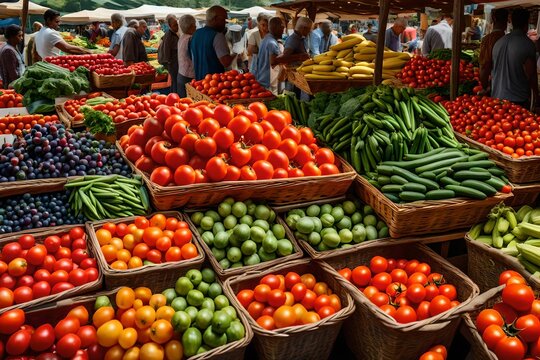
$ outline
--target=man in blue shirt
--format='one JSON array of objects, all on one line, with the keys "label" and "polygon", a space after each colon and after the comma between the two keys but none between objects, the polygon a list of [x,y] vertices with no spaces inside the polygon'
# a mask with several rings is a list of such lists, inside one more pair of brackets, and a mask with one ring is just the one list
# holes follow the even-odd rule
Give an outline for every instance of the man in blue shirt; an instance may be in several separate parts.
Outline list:
[{"label": "man in blue shirt", "polygon": [[332,22],[329,20],[325,20],[320,23],[319,28],[321,32],[321,36],[319,48],[319,53],[323,53],[328,51],[331,46],[337,44],[337,37],[332,32]]},{"label": "man in blue shirt", "polygon": [[196,80],[201,80],[208,74],[221,73],[225,71],[225,68],[230,66],[234,59],[236,59],[237,54],[230,54],[228,45],[224,34],[227,16],[227,9],[217,5],[209,8],[206,12],[206,26],[196,31],[193,36],[190,43],[190,49],[192,56]]},{"label": "man in blue shirt", "polygon": [[257,65],[257,70],[256,72],[257,80],[264,88],[270,88],[271,82],[271,67],[280,63],[279,59],[280,51],[278,41],[283,34],[284,26],[282,19],[278,17],[273,17],[269,23],[269,33],[264,38],[261,43]]},{"label": "man in blue shirt", "polygon": [[320,54],[321,53],[320,48],[321,41],[323,34],[321,28],[317,25],[316,28],[310,32],[309,36],[308,37],[309,50],[309,54],[312,58],[313,57]]},{"label": "man in blue shirt", "polygon": [[385,46],[393,51],[400,52],[402,51],[402,46],[401,35],[407,26],[407,21],[403,18],[397,18],[394,23],[393,26],[387,29],[385,35]]}]

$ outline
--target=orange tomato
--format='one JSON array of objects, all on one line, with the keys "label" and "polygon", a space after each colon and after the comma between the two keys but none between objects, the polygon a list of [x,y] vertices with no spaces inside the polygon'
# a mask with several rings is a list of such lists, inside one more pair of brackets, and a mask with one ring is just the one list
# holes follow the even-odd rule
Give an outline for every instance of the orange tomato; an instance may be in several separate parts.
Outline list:
[{"label": "orange tomato", "polygon": [[139,347],[136,347],[136,346],[129,349],[125,352],[123,357],[122,360],[139,360],[140,358],[140,351]]},{"label": "orange tomato", "polygon": [[296,317],[296,321],[295,325],[302,325],[302,319],[308,312],[302,304],[296,303],[298,304],[293,305],[292,308],[294,312]]},{"label": "orange tomato", "polygon": [[134,290],[128,287],[123,287],[118,290],[118,291],[116,295],[116,304],[118,308],[123,309],[128,309],[132,307],[133,303],[135,300],[135,294]]},{"label": "orange tomato", "polygon": [[328,291],[328,287],[326,283],[322,282],[318,282],[314,285],[313,290],[316,295],[320,296],[321,295],[326,295]]},{"label": "orange tomato", "polygon": [[143,236],[143,240],[147,245],[151,247],[155,247],[157,241],[162,235],[162,231],[160,228],[152,226],[145,229],[144,232]]},{"label": "orange tomato", "polygon": [[120,320],[124,328],[128,328],[133,327],[135,326],[135,322],[136,310],[137,309],[131,308],[123,312],[121,316],[120,315]]},{"label": "orange tomato", "polygon": [[120,345],[116,345],[108,349],[106,353],[105,352],[104,360],[122,360],[125,352],[124,347],[123,349]]},{"label": "orange tomato", "polygon": [[[138,243],[136,243],[134,235],[130,234],[128,234],[124,236],[123,241],[123,245],[124,249],[126,249],[130,251],[132,251],[135,246]],[[131,254],[130,255],[131,257]]]},{"label": "orange tomato", "polygon": [[124,349],[128,349],[132,347],[136,344],[138,336],[137,331],[133,328],[125,328],[120,335],[118,339],[118,344]]},{"label": "orange tomato", "polygon": [[156,294],[152,295],[149,301],[149,305],[156,310],[161,307],[166,305],[167,300],[165,296],[162,294]]},{"label": "orange tomato", "polygon": [[194,258],[198,256],[198,253],[197,249],[195,245],[191,243],[187,243],[181,247],[181,254],[183,259],[190,259]]},{"label": "orange tomato", "polygon": [[150,327],[155,320],[155,316],[156,316],[154,308],[150,306],[146,305],[137,310],[136,312],[136,316],[135,320],[136,326],[140,328],[140,329],[144,329]]},{"label": "orange tomato", "polygon": [[281,328],[285,327],[292,326],[296,323],[296,314],[293,308],[285,305],[280,307],[274,312],[273,317],[277,328]]},{"label": "orange tomato", "polygon": [[115,313],[114,308],[110,306],[105,306],[107,307],[102,307],[95,311],[93,316],[92,318],[92,322],[95,327],[98,328],[103,324],[115,318]]},{"label": "orange tomato", "polygon": [[109,264],[115,261],[117,258],[116,259],[117,254],[117,250],[115,247],[115,246],[109,244],[101,247],[101,250],[105,259]]},{"label": "orange tomato", "polygon": [[159,229],[163,230],[166,228],[167,218],[162,214],[155,214],[150,220],[150,226],[159,228]]},{"label": "orange tomato", "polygon": [[141,344],[147,343],[151,341],[150,334],[151,334],[151,330],[150,327],[148,327],[144,329],[137,329],[138,337],[138,342]]},{"label": "orange tomato", "polygon": [[303,284],[304,283],[309,290],[313,290],[314,287],[316,283],[316,279],[313,274],[308,273],[301,276],[301,280]]},{"label": "orange tomato", "polygon": [[145,243],[139,243],[134,247],[132,255],[135,256],[136,256],[142,259],[146,259],[147,254],[150,249],[150,247]]},{"label": "orange tomato", "polygon": [[165,355],[166,359],[182,359],[183,357],[183,347],[181,342],[177,340],[170,340],[165,346]]},{"label": "orange tomato", "polygon": [[143,360],[160,360],[164,359],[164,355],[165,355],[163,347],[155,343],[151,342],[147,343],[146,343],[141,347],[140,352],[140,359]]},{"label": "orange tomato", "polygon": [[301,321],[303,325],[313,323],[320,321],[320,317],[316,312],[308,311],[310,312],[306,312],[302,317]]},{"label": "orange tomato", "polygon": [[143,266],[143,262],[142,259],[136,256],[132,256],[134,257],[131,257],[128,263],[128,268],[131,269],[141,267]]},{"label": "orange tomato", "polygon": [[117,260],[118,261],[114,261],[110,266],[112,266],[110,267],[116,270],[127,270],[128,268],[128,267],[127,263],[123,261]]},{"label": "orange tomato", "polygon": [[135,238],[134,239],[135,244],[138,244],[143,242],[144,229],[135,229],[131,235]]},{"label": "orange tomato", "polygon": [[156,310],[156,318],[157,320],[162,319],[166,319],[164,320],[170,321],[175,313],[175,309],[170,306],[163,306]]},{"label": "orange tomato", "polygon": [[120,336],[123,330],[122,324],[117,320],[109,320],[98,328],[97,333],[98,343],[102,346],[107,347],[111,347],[117,344]]},{"label": "orange tomato", "polygon": [[337,312],[341,310],[341,306],[342,307],[340,298],[335,294],[333,294],[329,296],[330,300],[330,306],[332,306],[335,310]]},{"label": "orange tomato", "polygon": [[113,237],[110,241],[110,245],[113,245],[116,249],[117,250],[122,250],[124,247],[123,240],[117,237]]},{"label": "orange tomato", "polygon": [[117,259],[126,263],[128,263],[131,257],[131,255],[130,251],[125,249],[122,249],[117,252]]},{"label": "orange tomato", "polygon": [[150,336],[153,341],[159,344],[164,344],[172,338],[174,331],[170,321],[163,319],[161,319],[154,322],[151,326],[151,332]]},{"label": "orange tomato", "polygon": [[78,306],[70,310],[66,317],[72,316],[78,319],[81,326],[83,326],[87,324],[89,319],[89,314],[87,309],[83,306]]},{"label": "orange tomato", "polygon": [[265,315],[261,316],[256,320],[257,324],[261,326],[263,329],[270,330],[274,330],[276,327],[275,322],[273,317],[268,315]]},{"label": "orange tomato", "polygon": [[96,231],[96,237],[101,247],[102,246],[107,245],[111,241],[112,237],[111,232],[108,230],[103,228]]},{"label": "orange tomato", "polygon": [[286,291],[285,294],[286,298],[285,305],[292,306],[295,302],[294,295],[290,292]]},{"label": "orange tomato", "polygon": [[139,287],[135,289],[135,293],[136,299],[141,299],[144,304],[148,304],[152,295],[152,290],[146,287]]}]

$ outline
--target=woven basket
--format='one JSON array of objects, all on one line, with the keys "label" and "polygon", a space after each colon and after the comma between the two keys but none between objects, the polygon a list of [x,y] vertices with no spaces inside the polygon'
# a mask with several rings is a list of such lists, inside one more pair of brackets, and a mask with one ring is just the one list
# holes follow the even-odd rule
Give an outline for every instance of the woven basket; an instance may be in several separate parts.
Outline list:
[{"label": "woven basket", "polygon": [[[340,284],[335,275],[330,273],[308,259],[302,259],[273,267],[264,271],[249,272],[242,275],[225,281],[224,292],[247,317],[255,334],[255,346],[257,350],[257,354],[260,359],[328,359],[344,321],[354,312],[355,307],[351,297],[346,290]],[[287,274],[290,270],[300,274],[311,273],[320,281],[326,282],[333,292],[339,296],[342,306],[340,311],[316,323],[300,326],[295,326],[269,331],[262,328],[249,314],[236,299],[236,293],[243,289],[254,288],[262,277],[268,274]]]},{"label": "woven basket", "polygon": [[[26,313],[26,323],[36,327],[43,324],[43,319],[47,319],[48,323],[54,324],[63,319],[72,308],[79,306],[83,306],[89,311],[89,315],[94,313],[94,302],[98,296],[107,296],[114,300],[114,296],[119,289],[116,289],[91,295],[81,296],[75,298],[63,300],[51,305],[46,305],[30,312]],[[253,338],[253,332],[246,316],[235,306],[237,314],[245,329],[245,335],[243,339],[233,342],[211,350],[199,355],[189,357],[190,360],[208,360],[213,359],[236,360],[244,358],[246,348]],[[159,293],[167,288],[165,287],[155,287],[152,281],[142,285],[150,288],[155,293]],[[170,287],[174,288],[174,281],[167,284]],[[179,277],[185,274],[186,270],[177,274]],[[126,286],[132,286],[126,283]],[[229,302],[234,306],[233,302]]]},{"label": "woven basket", "polygon": [[[132,287],[141,286],[145,284],[152,284],[157,288],[162,288],[174,281],[178,278],[178,273],[185,269],[200,269],[204,260],[204,254],[199,241],[198,233],[189,221],[188,223],[193,234],[193,243],[197,248],[198,252],[198,256],[192,259],[175,262],[167,262],[159,264],[149,265],[143,266],[139,268],[123,270],[118,270],[111,268],[105,259],[96,236],[96,231],[100,229],[105,223],[110,222],[117,224],[122,222],[127,223],[133,222],[138,216],[134,216],[125,218],[92,222],[87,222],[86,227],[90,239],[89,246],[97,256],[97,262],[104,277],[106,289],[111,289],[119,286],[128,285]],[[161,212],[167,217],[173,217],[187,222],[189,220],[178,212]],[[151,218],[153,214],[146,217]]]},{"label": "woven basket", "polygon": [[[347,248],[340,248],[321,252],[312,247],[309,243],[303,240],[295,238],[293,233],[286,223],[284,225],[286,229],[294,238],[311,258],[317,260],[338,255],[338,254],[342,255],[353,252],[374,240],[372,240],[359,243]],[[279,215],[284,217],[288,211],[299,208],[305,208],[311,205],[334,204],[342,202],[347,199],[351,199],[351,197],[343,196],[341,197],[310,202],[278,207],[274,207],[274,209]],[[377,239],[374,241],[389,239],[387,238],[383,239]]]},{"label": "woven basket", "polygon": [[518,185],[514,183],[512,191],[514,197],[508,206],[514,207],[518,207],[529,204],[535,204],[540,196],[540,183],[530,184]]},{"label": "woven basket", "polygon": [[[0,309],[0,314],[12,309],[22,309],[26,310],[35,308],[40,305],[49,303],[87,293],[96,291],[102,288],[103,274],[100,269],[98,279],[92,282],[55,294],[35,299],[28,302]],[[20,236],[29,234],[34,236],[37,244],[42,244],[45,239],[49,236],[62,234],[68,232],[73,228],[78,226],[84,228],[84,225],[69,225],[65,226],[61,226],[30,230],[0,236],[0,250],[7,244],[18,240]],[[97,258],[96,254],[91,248],[89,244],[89,237],[87,233],[88,249],[92,257]]]},{"label": "woven basket", "polygon": [[[245,266],[237,268],[224,269],[216,258],[207,244],[201,240],[200,243],[204,250],[207,259],[218,276],[219,278],[224,280],[230,277],[240,275],[246,272],[261,271],[270,267],[288,262],[294,260],[302,258],[303,254],[302,250],[299,246],[294,237],[286,225],[285,222],[278,217],[276,217],[276,222],[284,226],[286,233],[286,238],[290,240],[295,251],[290,255],[276,258],[276,259],[264,262],[254,265]],[[191,227],[195,228],[195,226],[187,215],[186,217]]]},{"label": "woven basket", "polygon": [[71,128],[71,117],[65,110],[63,104],[59,105],[55,105],[56,112],[61,123],[67,128]]},{"label": "woven basket", "polygon": [[326,259],[322,266],[326,270],[332,272],[338,277],[338,270],[346,267],[353,268],[359,265],[369,264],[371,258],[378,255],[389,258],[396,258],[417,259],[421,262],[427,262],[431,267],[432,271],[443,274],[448,282],[454,284],[458,287],[458,300],[462,303],[451,310],[430,318],[408,324],[400,324],[383,312],[360,292],[356,286],[342,277],[338,279],[349,292],[355,301],[357,308],[354,314],[346,323],[344,327],[344,333],[348,346],[358,359],[394,359],[398,353],[400,359],[416,359],[431,346],[438,344],[449,346],[459,325],[461,319],[460,314],[471,310],[471,301],[479,292],[478,287],[463,273],[423,244],[410,240],[387,240],[373,242],[354,252],[341,256]]},{"label": "woven basket", "polygon": [[[498,286],[500,287],[493,288],[480,295],[480,298],[484,299],[484,305],[470,313],[463,316],[463,321],[461,325],[461,332],[467,340],[471,346],[469,358],[476,360],[499,360],[493,352],[488,349],[475,325],[476,318],[481,311],[487,308],[491,308],[496,303],[501,301],[501,293],[505,286]],[[534,291],[537,298],[539,295],[538,291]]]},{"label": "woven basket", "polygon": [[373,79],[347,79],[339,80],[341,79],[331,80],[309,80],[305,78],[305,76],[294,69],[287,69],[287,80],[303,91],[311,95],[321,92],[333,93],[346,91],[350,88],[354,88],[365,87],[373,85]]},{"label": "woven basket", "polygon": [[469,228],[473,225],[484,220],[494,206],[502,202],[509,203],[514,195],[498,193],[483,200],[475,200],[460,198],[441,200],[418,201],[405,204],[396,204],[386,197],[377,189],[361,176],[356,176],[355,190],[360,199],[374,208],[375,212],[384,219],[389,228],[389,232],[392,238],[447,232],[453,230]]},{"label": "woven basket", "polygon": [[506,175],[511,183],[520,184],[536,182],[540,182],[540,156],[527,156],[517,159],[513,158],[509,155],[505,154],[501,152],[467,137],[455,131],[456,138],[462,142],[469,144],[472,147],[483,150],[489,154],[489,158],[505,171]]},{"label": "woven basket", "polygon": [[64,190],[64,185],[69,181],[79,178],[81,176],[76,176],[72,177],[66,177],[46,179],[24,180],[3,183],[0,187],[0,197],[8,197],[26,193],[35,194],[62,191]]},{"label": "woven basket", "polygon": [[119,88],[124,87],[130,87],[134,82],[135,78],[135,74],[132,69],[131,73],[118,75],[99,75],[93,71],[91,74],[92,82],[92,86],[97,89]]},{"label": "woven basket", "polygon": [[153,206],[158,210],[168,210],[181,207],[202,208],[218,204],[228,197],[234,197],[238,202],[249,199],[256,200],[264,200],[276,205],[281,205],[334,197],[342,195],[348,190],[356,175],[351,166],[342,158],[336,155],[341,163],[342,173],[333,175],[250,181],[230,181],[226,182],[194,184],[185,186],[160,186],[150,181],[149,176],[136,168],[126,157],[118,141],[117,147],[127,163],[132,167],[133,171],[142,176],[149,191]]},{"label": "woven basket", "polygon": [[505,254],[500,250],[492,247],[479,241],[475,241],[467,234],[465,237],[467,243],[468,257],[468,268],[467,272],[469,276],[478,286],[482,293],[494,287],[498,286],[499,275],[504,271],[509,269],[519,272],[528,282],[531,286],[540,289],[540,278],[534,276],[524,268],[522,264],[515,257]]}]

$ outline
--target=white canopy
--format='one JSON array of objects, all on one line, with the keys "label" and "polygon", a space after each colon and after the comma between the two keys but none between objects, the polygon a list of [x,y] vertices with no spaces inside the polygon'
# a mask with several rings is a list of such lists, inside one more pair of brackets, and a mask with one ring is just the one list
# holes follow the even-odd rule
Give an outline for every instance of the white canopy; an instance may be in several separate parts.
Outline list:
[{"label": "white canopy", "polygon": [[229,13],[229,17],[231,18],[243,16],[255,18],[261,13],[263,13],[271,15],[275,15],[276,11],[274,10],[270,10],[263,7],[258,6],[254,6],[252,7],[238,11],[230,11]]},{"label": "white canopy", "polygon": [[[21,16],[23,7],[23,0],[19,0],[18,2],[10,3],[0,3],[0,18],[10,17],[15,16]],[[28,13],[34,15],[43,15],[48,8],[29,1],[28,8],[29,9]]]},{"label": "white canopy", "polygon": [[90,23],[95,21],[104,22],[110,22],[111,16],[113,14],[120,11],[116,10],[102,8],[98,8],[94,10],[84,10],[62,16],[61,19],[62,23],[71,24],[85,24]]},{"label": "white canopy", "polygon": [[181,16],[187,14],[196,16],[200,11],[195,9],[187,8],[180,8],[165,6],[143,5],[139,7],[121,12],[126,17],[133,18],[137,18],[154,17],[158,20],[164,20],[168,14],[173,14],[177,16]]}]

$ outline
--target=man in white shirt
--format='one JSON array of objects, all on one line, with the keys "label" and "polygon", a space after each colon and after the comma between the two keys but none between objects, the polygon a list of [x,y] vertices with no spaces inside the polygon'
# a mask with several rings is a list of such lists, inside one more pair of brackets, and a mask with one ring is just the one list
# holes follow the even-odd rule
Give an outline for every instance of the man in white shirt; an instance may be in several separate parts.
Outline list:
[{"label": "man in white shirt", "polygon": [[442,49],[446,48],[451,49],[452,47],[452,32],[453,16],[450,14],[446,14],[441,21],[437,24],[429,27],[425,35],[422,47],[422,54],[425,56],[429,55],[433,50]]},{"label": "man in white shirt", "polygon": [[91,51],[75,46],[71,45],[64,41],[62,37],[57,30],[59,29],[60,21],[60,13],[54,10],[48,9],[44,15],[45,24],[35,36],[36,51],[41,58],[42,59],[51,56],[59,56],[61,51],[70,54],[89,54]]},{"label": "man in white shirt", "polygon": [[122,48],[121,43],[124,35],[127,29],[126,23],[125,19],[123,15],[119,13],[115,13],[111,15],[111,23],[115,31],[111,37],[111,42],[110,47],[108,52],[118,59],[122,59],[123,55],[122,54]]}]

